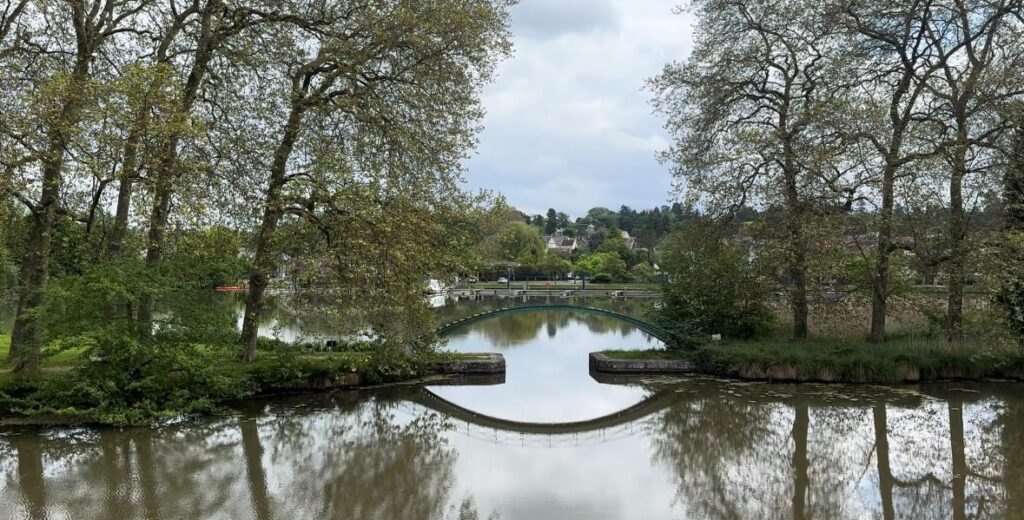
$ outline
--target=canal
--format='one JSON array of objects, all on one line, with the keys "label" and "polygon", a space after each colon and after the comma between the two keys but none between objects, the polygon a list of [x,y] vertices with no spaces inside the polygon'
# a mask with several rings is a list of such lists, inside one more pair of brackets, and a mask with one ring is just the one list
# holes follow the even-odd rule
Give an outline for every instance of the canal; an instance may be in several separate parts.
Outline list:
[{"label": "canal", "polygon": [[[762,384],[699,378],[606,378],[589,374],[586,353],[607,348],[652,348],[659,342],[615,318],[569,311],[512,313],[466,325],[448,335],[448,348],[459,351],[495,351],[505,355],[509,368],[504,380],[482,380],[466,386],[405,386],[274,398],[237,404],[233,414],[187,421],[156,429],[8,427],[0,432],[0,518],[233,518],[448,519],[875,518],[1011,518],[1024,516],[1024,387],[1018,384],[952,384],[891,387]],[[452,315],[500,306],[502,302],[449,302],[440,312]],[[269,324],[266,328],[308,338],[312,324],[301,330],[292,324]]]}]

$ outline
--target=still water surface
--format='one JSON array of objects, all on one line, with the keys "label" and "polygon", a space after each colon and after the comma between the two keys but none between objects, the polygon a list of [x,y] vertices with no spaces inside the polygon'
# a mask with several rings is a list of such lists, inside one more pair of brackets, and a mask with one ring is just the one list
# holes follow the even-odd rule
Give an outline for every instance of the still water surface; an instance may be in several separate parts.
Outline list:
[{"label": "still water surface", "polygon": [[587,371],[586,352],[606,348],[642,348],[658,342],[612,318],[561,311],[511,314],[469,325],[450,336],[450,349],[503,352],[509,363],[504,385],[403,387],[278,398],[240,404],[235,416],[207,418],[157,429],[61,428],[10,428],[0,431],[0,518],[236,518],[428,519],[893,518],[1024,518],[1024,386],[1018,384],[907,386],[893,388],[759,384],[701,379],[594,379]]}]

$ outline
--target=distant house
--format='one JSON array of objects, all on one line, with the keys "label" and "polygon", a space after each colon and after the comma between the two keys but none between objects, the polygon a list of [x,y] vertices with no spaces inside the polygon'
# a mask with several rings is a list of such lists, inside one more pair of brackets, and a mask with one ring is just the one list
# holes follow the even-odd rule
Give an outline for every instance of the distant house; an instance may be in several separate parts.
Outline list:
[{"label": "distant house", "polygon": [[637,244],[637,240],[635,237],[631,237],[627,231],[620,231],[620,235],[624,240],[626,245],[630,250],[634,250]]},{"label": "distant house", "polygon": [[579,241],[574,237],[555,234],[557,235],[546,235],[542,237],[546,244],[547,251],[561,254],[568,255],[577,250],[579,246]]}]

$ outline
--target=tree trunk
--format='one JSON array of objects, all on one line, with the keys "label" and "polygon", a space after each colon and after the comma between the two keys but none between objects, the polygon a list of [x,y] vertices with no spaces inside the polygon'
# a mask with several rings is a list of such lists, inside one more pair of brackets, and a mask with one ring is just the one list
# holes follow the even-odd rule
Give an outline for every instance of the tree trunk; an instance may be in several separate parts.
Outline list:
[{"label": "tree trunk", "polygon": [[786,193],[788,245],[790,250],[789,269],[790,281],[792,285],[790,289],[790,302],[793,320],[792,338],[797,341],[805,340],[808,336],[808,320],[809,314],[807,288],[807,246],[803,228],[803,213],[797,190],[795,165],[785,171]]},{"label": "tree trunk", "polygon": [[892,219],[894,204],[894,186],[896,169],[892,164],[887,164],[883,172],[882,189],[882,205],[880,209],[876,250],[876,257],[874,277],[872,286],[873,292],[869,341],[877,343],[885,341],[888,292],[888,281],[890,270],[890,256],[892,248]]},{"label": "tree trunk", "polygon": [[958,118],[958,142],[953,151],[949,189],[950,201],[949,230],[950,252],[948,268],[948,303],[946,324],[948,341],[952,343],[963,339],[963,287],[965,275],[966,250],[965,246],[966,232],[962,189],[967,167],[967,124],[965,118]]},{"label": "tree trunk", "polygon": [[[162,258],[165,230],[169,219],[170,203],[173,193],[173,164],[168,164],[157,176],[155,180],[154,197],[150,220],[150,225],[147,237],[146,265],[155,270]],[[139,300],[137,317],[142,335],[147,336],[152,333],[152,323],[155,301],[152,294],[143,294]],[[177,139],[172,137],[172,142],[168,143],[165,151],[169,150],[169,154],[176,155]]]},{"label": "tree trunk", "polygon": [[113,259],[121,258],[124,252],[124,241],[127,231],[134,185],[134,180],[138,167],[138,154],[139,142],[147,124],[149,107],[143,107],[143,113],[138,114],[139,120],[136,127],[132,129],[125,142],[121,173],[118,180],[119,185],[115,218],[107,244],[107,252],[109,257]]},{"label": "tree trunk", "polygon": [[[162,260],[166,226],[169,220],[171,200],[174,194],[174,186],[179,174],[177,156],[179,142],[182,136],[181,132],[174,132],[167,139],[154,175],[154,198],[147,237],[146,264],[154,270]],[[214,11],[219,9],[220,2],[210,2],[202,12],[200,26],[200,32],[193,64],[183,88],[180,108],[182,117],[190,115],[219,41],[213,30]],[[155,301],[152,295],[144,294],[139,300],[137,317],[140,329],[145,336],[152,332],[152,321]]]},{"label": "tree trunk", "polygon": [[242,331],[243,362],[255,361],[259,322],[262,314],[266,287],[277,264],[276,249],[273,244],[273,239],[283,212],[281,192],[286,182],[287,164],[299,134],[304,110],[301,100],[296,100],[284,129],[283,135],[274,155],[265,201],[263,217],[256,238],[255,256],[249,282]]},{"label": "tree trunk", "polygon": [[[28,371],[38,368],[40,352],[40,331],[34,311],[43,302],[42,292],[49,278],[49,261],[53,228],[59,203],[65,147],[64,135],[73,116],[75,100],[67,100],[64,106],[60,123],[49,129],[49,143],[47,152],[42,161],[42,188],[40,200],[33,210],[32,224],[21,265],[21,273],[15,323],[12,330],[10,350],[8,359],[13,362],[16,371]],[[77,80],[84,81],[84,69]]]}]

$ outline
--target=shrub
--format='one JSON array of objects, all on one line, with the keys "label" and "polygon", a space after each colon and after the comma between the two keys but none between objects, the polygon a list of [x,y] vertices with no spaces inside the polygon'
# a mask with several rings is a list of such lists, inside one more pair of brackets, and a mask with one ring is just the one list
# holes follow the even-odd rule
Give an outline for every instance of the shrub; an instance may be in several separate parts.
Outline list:
[{"label": "shrub", "polygon": [[591,282],[598,283],[611,283],[613,279],[610,273],[598,273],[590,278]]},{"label": "shrub", "polygon": [[692,223],[685,228],[670,235],[663,245],[664,253],[662,265],[669,277],[669,282],[663,287],[664,297],[660,305],[651,312],[650,320],[673,335],[674,347],[692,346],[713,333],[732,338],[750,338],[766,332],[772,326],[773,316],[769,307],[772,286],[767,271],[748,250],[720,234],[717,229],[705,224]]}]

